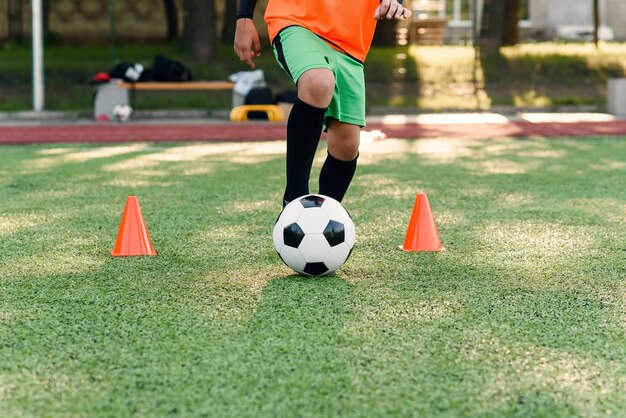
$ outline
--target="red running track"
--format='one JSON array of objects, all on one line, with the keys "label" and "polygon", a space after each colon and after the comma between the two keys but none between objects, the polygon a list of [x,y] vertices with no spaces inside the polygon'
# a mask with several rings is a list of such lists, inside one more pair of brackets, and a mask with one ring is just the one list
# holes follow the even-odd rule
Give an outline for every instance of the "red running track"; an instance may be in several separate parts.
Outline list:
[{"label": "red running track", "polygon": [[[285,123],[251,122],[244,123],[191,123],[143,124],[139,123],[29,126],[14,126],[0,127],[0,144],[90,143],[108,143],[146,141],[155,142],[202,141],[258,141],[281,140],[285,138]],[[626,119],[601,122],[535,123],[524,121],[512,121],[502,124],[409,124],[387,125],[376,123],[368,124],[367,130],[380,130],[391,138],[467,138],[524,137],[531,136],[550,137],[573,136],[626,136]]]}]

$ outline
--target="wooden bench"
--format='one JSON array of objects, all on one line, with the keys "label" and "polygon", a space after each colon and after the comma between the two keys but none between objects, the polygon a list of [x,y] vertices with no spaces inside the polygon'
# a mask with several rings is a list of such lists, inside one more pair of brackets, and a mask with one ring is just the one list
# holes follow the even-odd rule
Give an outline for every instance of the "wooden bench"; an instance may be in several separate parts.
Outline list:
[{"label": "wooden bench", "polygon": [[188,91],[211,90],[232,90],[235,84],[235,83],[227,81],[190,81],[188,82],[139,82],[135,83],[127,82],[118,82],[117,87],[125,90],[129,90],[131,94],[130,100],[131,106],[134,107],[136,100],[136,91],[155,91],[159,90],[164,91]]},{"label": "wooden bench", "polygon": [[235,83],[224,81],[191,81],[189,82],[137,82],[139,83],[121,82],[117,84],[119,88],[131,90],[131,91],[135,90],[229,90],[234,87]]}]

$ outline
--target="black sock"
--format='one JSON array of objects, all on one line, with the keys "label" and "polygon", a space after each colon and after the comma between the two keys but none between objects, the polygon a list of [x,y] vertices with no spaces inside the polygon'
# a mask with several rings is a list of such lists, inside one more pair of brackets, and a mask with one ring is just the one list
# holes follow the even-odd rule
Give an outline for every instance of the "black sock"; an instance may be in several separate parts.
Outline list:
[{"label": "black sock", "polygon": [[319,183],[319,193],[333,198],[341,202],[351,182],[356,170],[358,155],[353,160],[345,161],[334,158],[329,152],[320,172]]},{"label": "black sock", "polygon": [[283,200],[288,202],[298,197],[309,193],[309,179],[313,161],[321,135],[324,117],[326,109],[315,107],[297,99],[290,113],[287,126],[286,184]]}]

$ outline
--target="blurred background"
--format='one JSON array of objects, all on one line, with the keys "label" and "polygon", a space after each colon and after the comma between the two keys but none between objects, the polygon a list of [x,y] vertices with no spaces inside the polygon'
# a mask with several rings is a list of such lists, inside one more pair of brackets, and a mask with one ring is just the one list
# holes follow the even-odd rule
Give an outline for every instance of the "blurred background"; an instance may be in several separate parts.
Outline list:
[{"label": "blurred background", "polygon": [[[414,13],[408,21],[379,23],[371,52],[365,62],[369,113],[462,111],[490,109],[496,111],[532,110],[603,111],[606,106],[606,83],[609,78],[626,77],[626,0],[414,0],[407,3]],[[46,109],[67,111],[87,115],[93,112],[93,87],[90,82],[96,73],[109,71],[121,62],[138,63],[150,68],[155,55],[164,55],[182,62],[192,70],[194,80],[225,80],[230,74],[248,69],[234,55],[232,48],[237,1],[219,0],[43,0],[44,62]],[[18,111],[32,109],[31,1],[23,0],[0,0],[0,111]],[[231,92],[170,92],[141,92],[141,109],[191,109],[209,114],[231,107]],[[270,87],[277,93],[294,87],[274,62],[262,16],[267,0],[259,0],[255,16],[262,39],[263,53],[258,62]]]}]

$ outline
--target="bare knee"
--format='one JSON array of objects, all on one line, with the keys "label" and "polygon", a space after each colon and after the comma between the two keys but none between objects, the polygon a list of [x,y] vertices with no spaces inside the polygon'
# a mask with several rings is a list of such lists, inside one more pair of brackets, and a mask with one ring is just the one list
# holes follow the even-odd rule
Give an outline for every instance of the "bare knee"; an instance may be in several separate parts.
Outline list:
[{"label": "bare knee", "polygon": [[343,123],[333,120],[328,128],[327,139],[328,152],[337,159],[345,161],[350,161],[357,157],[359,151],[360,139],[360,127],[355,125]]},{"label": "bare knee", "polygon": [[330,70],[324,69],[313,69],[305,72],[298,80],[298,97],[304,102],[316,107],[325,108],[330,104],[334,93],[335,83],[334,75]]}]

